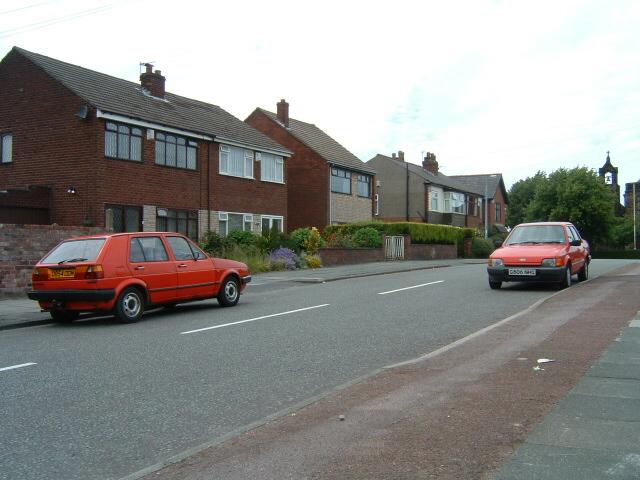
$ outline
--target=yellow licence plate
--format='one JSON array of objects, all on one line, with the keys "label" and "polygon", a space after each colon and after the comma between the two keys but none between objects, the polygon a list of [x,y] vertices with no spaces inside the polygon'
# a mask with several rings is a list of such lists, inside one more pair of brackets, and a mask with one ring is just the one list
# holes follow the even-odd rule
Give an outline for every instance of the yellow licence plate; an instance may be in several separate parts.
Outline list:
[{"label": "yellow licence plate", "polygon": [[75,269],[71,268],[72,269],[49,269],[49,279],[63,279],[74,278],[75,276]]}]

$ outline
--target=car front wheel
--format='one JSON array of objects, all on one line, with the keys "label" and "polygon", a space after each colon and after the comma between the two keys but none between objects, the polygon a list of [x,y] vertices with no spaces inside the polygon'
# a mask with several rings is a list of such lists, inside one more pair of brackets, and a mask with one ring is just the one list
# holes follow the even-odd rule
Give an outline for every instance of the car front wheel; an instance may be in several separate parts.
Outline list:
[{"label": "car front wheel", "polygon": [[583,268],[582,268],[578,274],[578,277],[579,281],[586,281],[588,278],[589,270],[589,266],[588,262],[585,261]]},{"label": "car front wheel", "polygon": [[571,266],[572,265],[568,264],[565,269],[564,276],[560,283],[560,288],[562,289],[567,288],[571,285],[572,281]]},{"label": "car front wheel", "polygon": [[502,284],[502,282],[500,281],[493,281],[489,280],[489,285],[491,289],[500,289]]},{"label": "car front wheel", "polygon": [[132,287],[128,287],[119,295],[115,308],[115,317],[122,323],[133,323],[138,321],[141,317],[144,311],[144,302],[142,293],[138,288]]},{"label": "car front wheel", "polygon": [[238,280],[233,277],[229,277],[224,280],[221,286],[220,290],[217,297],[219,304],[223,307],[228,307],[236,305],[238,302],[240,293]]}]

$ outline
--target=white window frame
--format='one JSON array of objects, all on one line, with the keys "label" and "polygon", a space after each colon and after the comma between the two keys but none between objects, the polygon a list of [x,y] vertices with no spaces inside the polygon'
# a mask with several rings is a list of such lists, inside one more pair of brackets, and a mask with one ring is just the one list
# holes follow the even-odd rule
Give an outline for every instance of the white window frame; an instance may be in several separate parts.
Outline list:
[{"label": "white window frame", "polygon": [[431,211],[439,211],[439,192],[436,190],[432,190],[430,194],[430,202],[429,206]]},{"label": "white window frame", "polygon": [[[229,233],[229,214],[234,215],[240,215],[243,217],[242,222],[242,231],[253,231],[253,219],[254,215],[249,213],[235,212],[218,212],[218,218],[219,222],[218,231],[219,235],[223,236],[227,236]],[[224,230],[222,227],[224,221]]]},{"label": "white window frame", "polygon": [[444,202],[443,209],[444,213],[451,213],[451,198],[450,196],[451,192],[445,191],[443,197],[444,195]]},{"label": "white window frame", "polygon": [[[219,151],[219,173],[222,175],[234,176],[239,178],[254,179],[254,155],[253,151],[239,147],[224,144],[220,144]],[[230,167],[231,153],[236,150],[243,151],[243,161],[242,166],[243,170],[241,174],[238,174],[230,171]]]},{"label": "white window frame", "polygon": [[[271,215],[261,215],[261,220],[260,225],[262,230],[262,222],[265,220],[269,220],[269,231],[272,229],[274,220],[280,220],[280,233],[284,232],[284,218],[283,216]],[[265,233],[263,229],[262,233]]]},{"label": "white window frame", "polygon": [[[284,157],[278,155],[267,153],[256,152],[256,160],[259,160],[261,164],[261,181],[284,184]],[[271,178],[269,174],[272,170],[276,172],[275,178]],[[268,165],[271,168],[267,168]]]},{"label": "white window frame", "polygon": [[0,163],[4,164],[7,163],[12,163],[13,159],[12,158],[12,151],[13,137],[12,133],[8,132],[0,135]]},{"label": "white window frame", "polygon": [[[451,206],[451,213],[462,214],[466,214],[467,209],[466,206],[466,197],[464,193],[458,192],[450,192]],[[453,203],[454,203],[454,196],[456,201],[460,201],[461,196],[461,200],[460,207],[461,211],[455,211]]]}]

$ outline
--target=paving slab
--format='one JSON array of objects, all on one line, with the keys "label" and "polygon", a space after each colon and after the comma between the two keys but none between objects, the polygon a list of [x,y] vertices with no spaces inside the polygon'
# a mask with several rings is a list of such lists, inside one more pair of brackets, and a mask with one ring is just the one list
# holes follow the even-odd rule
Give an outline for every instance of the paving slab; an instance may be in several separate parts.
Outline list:
[{"label": "paving slab", "polygon": [[617,453],[605,453],[593,450],[541,445],[527,445],[527,448],[522,448],[512,457],[512,461],[490,478],[497,480],[515,479],[522,480],[577,480],[594,479],[637,480],[640,469],[640,453],[632,451]]},{"label": "paving slab", "polygon": [[629,379],[640,380],[640,368],[636,365],[628,363],[625,364],[619,363],[601,362],[594,365],[587,371],[586,375],[590,377],[601,377],[612,378]]},{"label": "paving slab", "polygon": [[609,396],[595,396],[571,393],[562,400],[553,411],[553,415],[572,417],[587,417],[595,419],[629,422],[640,422],[640,398],[633,398]]},{"label": "paving slab", "polygon": [[631,379],[620,379],[612,378],[590,377],[586,376],[574,388],[572,393],[586,395],[611,397],[640,399],[640,381]]}]

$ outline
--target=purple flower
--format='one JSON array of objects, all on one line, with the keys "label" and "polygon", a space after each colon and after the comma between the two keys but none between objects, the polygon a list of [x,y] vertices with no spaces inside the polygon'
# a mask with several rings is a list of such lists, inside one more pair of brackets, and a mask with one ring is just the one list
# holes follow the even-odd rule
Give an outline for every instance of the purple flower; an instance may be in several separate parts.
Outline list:
[{"label": "purple flower", "polygon": [[290,270],[295,270],[299,263],[299,259],[293,250],[286,248],[279,248],[270,252],[270,263],[279,263],[284,265],[285,269]]}]

